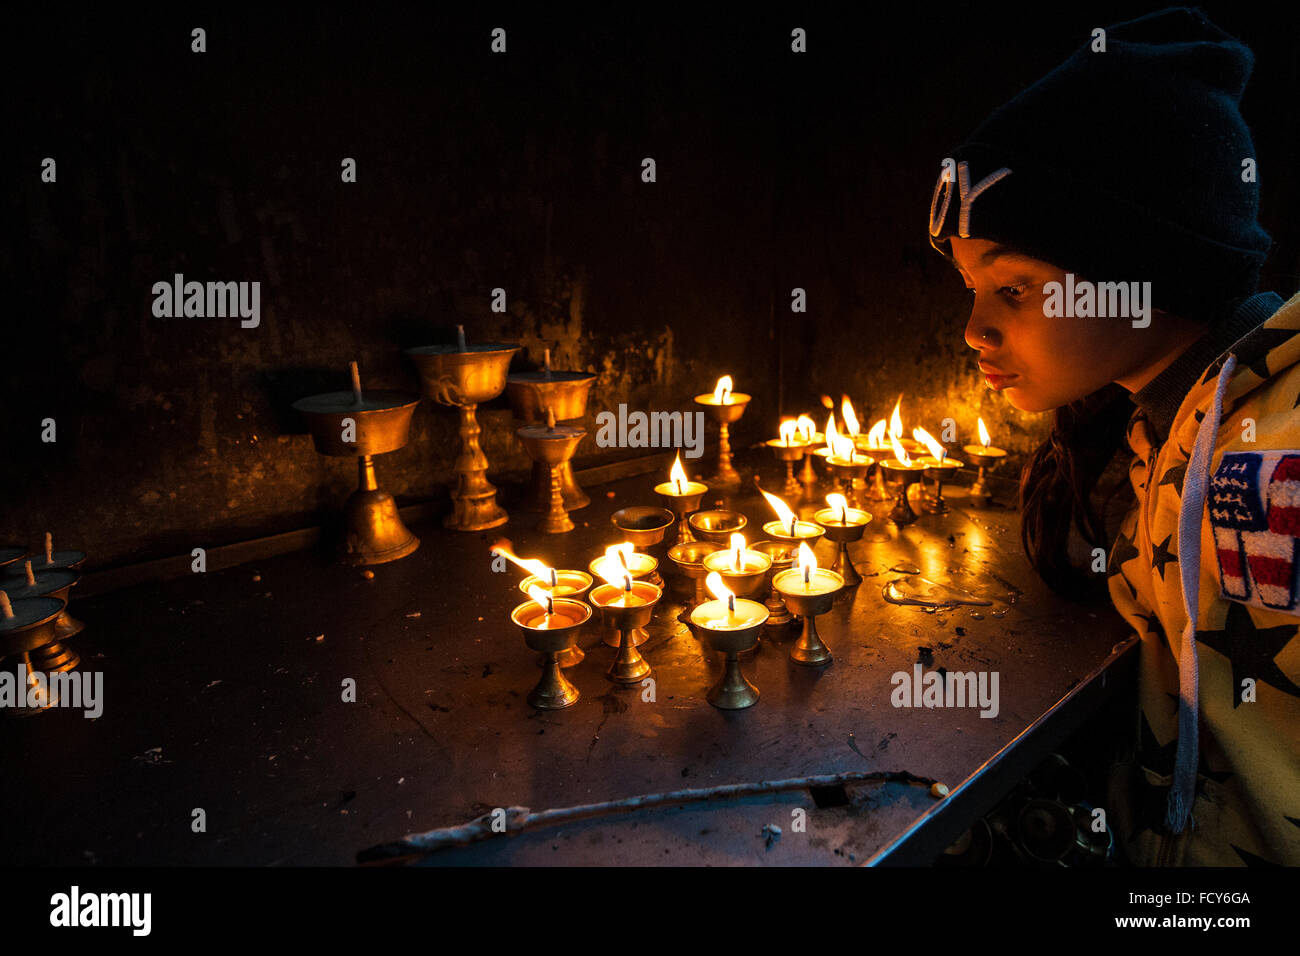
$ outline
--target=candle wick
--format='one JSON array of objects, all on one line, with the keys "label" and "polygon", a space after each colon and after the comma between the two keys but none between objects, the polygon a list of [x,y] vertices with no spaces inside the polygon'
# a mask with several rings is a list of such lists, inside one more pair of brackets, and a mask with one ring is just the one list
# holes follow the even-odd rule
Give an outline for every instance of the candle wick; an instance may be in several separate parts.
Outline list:
[{"label": "candle wick", "polygon": [[676,484],[677,494],[680,495],[683,493],[682,487],[682,483],[681,479],[674,479]]},{"label": "candle wick", "polygon": [[804,573],[804,582],[806,586],[810,584],[810,573],[811,569],[809,565],[805,565],[803,569]]},{"label": "candle wick", "polygon": [[728,609],[731,614],[735,612],[735,594],[728,594]]},{"label": "candle wick", "polygon": [[847,510],[843,506],[841,510],[842,514],[842,523],[847,524]]},{"label": "candle wick", "polygon": [[463,352],[467,350],[466,338],[463,325],[457,325],[457,331],[458,351]]},{"label": "candle wick", "polygon": [[0,589],[0,609],[6,619],[11,619],[15,617],[10,600],[6,592]]},{"label": "candle wick", "polygon": [[623,566],[625,570],[630,570],[625,553],[621,550],[616,552],[619,558],[620,562]]},{"label": "candle wick", "polygon": [[790,534],[793,538],[796,534],[796,520],[793,515],[790,522]]},{"label": "candle wick", "polygon": [[554,614],[554,600],[552,596],[548,596],[547,600],[548,602],[548,610],[547,615],[548,617]]},{"label": "candle wick", "polygon": [[35,587],[36,583],[37,583],[33,572],[31,560],[29,559],[25,561],[26,581],[28,587]]}]

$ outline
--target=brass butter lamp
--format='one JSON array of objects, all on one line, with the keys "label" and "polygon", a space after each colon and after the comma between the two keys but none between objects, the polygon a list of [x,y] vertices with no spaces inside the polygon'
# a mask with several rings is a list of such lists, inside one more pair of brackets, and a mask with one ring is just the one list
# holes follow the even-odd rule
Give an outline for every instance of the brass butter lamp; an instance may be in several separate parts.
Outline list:
[{"label": "brass butter lamp", "polygon": [[398,391],[362,391],[356,362],[351,365],[353,391],[326,393],[297,400],[292,406],[305,418],[318,454],[334,457],[356,457],[358,464],[358,488],[348,499],[344,507],[344,537],[341,545],[343,561],[354,566],[381,564],[403,558],[418,549],[419,539],[403,524],[392,496],[378,487],[373,456],[401,449],[408,444],[411,418],[420,397]]},{"label": "brass butter lamp", "polygon": [[[551,370],[551,349],[545,349],[543,369],[535,371],[511,373],[507,376],[506,395],[516,420],[524,424],[536,424],[546,421],[548,411],[559,424],[572,424],[586,415],[590,388],[596,377],[593,373]],[[534,462],[530,484],[524,495],[522,506],[527,511],[544,512],[551,510],[551,475],[540,462]],[[571,460],[566,460],[557,467],[564,510],[570,512],[589,506],[590,499],[576,482]]]},{"label": "brass butter lamp", "polygon": [[729,591],[722,577],[715,571],[708,575],[707,584],[716,599],[697,605],[690,613],[690,627],[696,638],[724,656],[724,669],[720,678],[707,693],[708,702],[719,709],[732,710],[745,709],[757,703],[760,697],[759,689],[744,676],[740,661],[741,655],[755,648],[761,631],[768,618],[768,610],[763,604],[738,597]]},{"label": "brass butter lamp", "polygon": [[706,393],[694,396],[694,402],[703,407],[706,413],[719,427],[719,443],[717,473],[710,480],[710,486],[725,491],[738,489],[741,481],[739,474],[732,465],[732,454],[729,435],[729,426],[741,418],[751,398],[748,394],[734,392],[732,378],[724,375],[718,382],[713,393]]},{"label": "brass butter lamp", "polygon": [[488,461],[479,443],[481,429],[476,416],[477,406],[500,395],[505,388],[509,364],[519,346],[494,343],[466,345],[462,326],[458,328],[458,344],[415,347],[405,350],[417,367],[425,395],[441,405],[457,407],[460,418],[459,432],[462,448],[454,463],[458,483],[452,492],[453,512],[444,519],[444,526],[452,530],[475,531],[496,527],[508,521],[508,515],[496,500],[497,488],[487,480]]},{"label": "brass butter lamp", "polygon": [[542,655],[542,677],[526,699],[530,705],[541,710],[559,710],[573,705],[580,697],[579,691],[563,674],[559,660],[562,653],[572,647],[582,625],[591,617],[592,611],[584,602],[567,598],[558,598],[534,585],[530,590],[530,600],[516,607],[510,617],[521,631],[528,647]]}]

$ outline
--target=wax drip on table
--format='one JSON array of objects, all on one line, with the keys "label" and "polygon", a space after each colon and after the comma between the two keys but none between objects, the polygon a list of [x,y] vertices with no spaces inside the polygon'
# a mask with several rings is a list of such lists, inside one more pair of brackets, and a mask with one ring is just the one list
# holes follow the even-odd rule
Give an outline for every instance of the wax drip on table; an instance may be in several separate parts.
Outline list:
[{"label": "wax drip on table", "polygon": [[889,603],[930,608],[950,607],[960,605],[992,606],[992,601],[964,590],[941,584],[919,576],[898,578],[885,584],[883,590],[884,599]]}]

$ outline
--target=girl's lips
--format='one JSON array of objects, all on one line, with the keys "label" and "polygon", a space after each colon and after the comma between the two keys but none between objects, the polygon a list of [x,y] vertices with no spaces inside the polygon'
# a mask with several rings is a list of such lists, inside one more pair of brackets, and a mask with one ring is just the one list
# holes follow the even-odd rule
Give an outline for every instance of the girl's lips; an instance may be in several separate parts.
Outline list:
[{"label": "girl's lips", "polygon": [[1013,374],[997,374],[986,372],[985,375],[986,382],[991,389],[996,390],[1002,390],[1020,376]]}]

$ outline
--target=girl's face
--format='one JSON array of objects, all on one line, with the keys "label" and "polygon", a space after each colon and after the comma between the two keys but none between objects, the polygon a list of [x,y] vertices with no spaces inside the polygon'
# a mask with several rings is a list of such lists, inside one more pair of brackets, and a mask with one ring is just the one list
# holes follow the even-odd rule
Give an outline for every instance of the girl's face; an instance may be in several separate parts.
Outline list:
[{"label": "girl's face", "polygon": [[1031,413],[1049,410],[1081,398],[1115,381],[1135,391],[1177,356],[1169,324],[1153,321],[1147,328],[1135,329],[1128,320],[1113,318],[1046,317],[1044,313],[1044,284],[1065,281],[1064,270],[989,240],[953,237],[950,245],[959,270],[975,297],[964,340],[979,353],[979,365],[990,388],[1004,392],[1012,406]]}]

